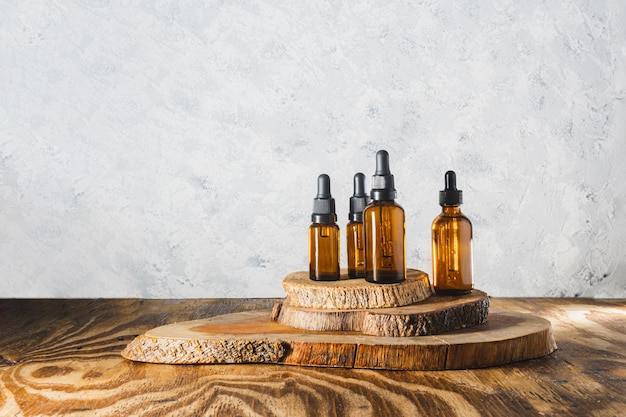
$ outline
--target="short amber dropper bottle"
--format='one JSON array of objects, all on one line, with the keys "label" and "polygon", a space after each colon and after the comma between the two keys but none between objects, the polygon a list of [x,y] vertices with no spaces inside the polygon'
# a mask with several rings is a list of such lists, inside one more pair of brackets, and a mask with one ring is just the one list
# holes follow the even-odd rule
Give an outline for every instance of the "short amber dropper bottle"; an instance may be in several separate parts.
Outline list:
[{"label": "short amber dropper bottle", "polygon": [[389,169],[389,154],[384,150],[379,150],[376,155],[376,171],[372,181],[372,188],[370,194],[371,202],[367,206],[364,211],[366,274],[365,278],[368,282],[385,284],[404,281],[406,275],[405,254],[405,216],[404,209],[395,202],[396,194],[394,178]]},{"label": "short amber dropper bottle", "polygon": [[363,216],[363,212],[368,201],[368,197],[365,191],[365,175],[361,173],[354,174],[354,188],[353,195],[350,199],[350,203],[349,222],[346,227],[348,278],[361,278],[365,277],[365,246]]},{"label": "short amber dropper bottle", "polygon": [[336,223],[335,200],[332,198],[330,188],[330,176],[323,174],[318,177],[317,194],[313,201],[312,223],[309,228],[308,236],[309,244],[309,263],[310,279],[320,281],[340,280],[340,257],[339,248],[340,230]]},{"label": "short amber dropper bottle", "polygon": [[432,222],[432,255],[433,285],[436,292],[440,294],[448,294],[452,295],[467,293],[473,289],[473,275],[472,244],[473,234],[471,221],[461,212],[460,206],[463,202],[463,196],[462,191],[456,189],[456,175],[454,171],[448,171],[445,175],[445,189],[439,192],[439,203],[442,207],[442,213]]}]

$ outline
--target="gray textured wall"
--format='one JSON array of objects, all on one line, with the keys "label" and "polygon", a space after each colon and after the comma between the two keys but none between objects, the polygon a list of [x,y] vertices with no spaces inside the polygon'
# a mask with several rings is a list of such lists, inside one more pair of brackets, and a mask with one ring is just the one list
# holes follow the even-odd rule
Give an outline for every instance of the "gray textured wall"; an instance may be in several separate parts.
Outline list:
[{"label": "gray textured wall", "polygon": [[407,265],[430,272],[430,223],[439,211],[437,200],[446,169],[456,169],[466,199],[464,210],[474,222],[476,286],[495,296],[626,296],[626,163],[626,3],[620,0],[506,1],[208,1],[32,1],[0,1],[0,275],[3,297],[246,297],[282,296],[281,279],[290,271],[307,269],[306,235],[318,173],[329,173],[342,227],[346,222],[353,173],[363,171],[371,179],[376,149],[388,149],[400,202],[407,212]]}]

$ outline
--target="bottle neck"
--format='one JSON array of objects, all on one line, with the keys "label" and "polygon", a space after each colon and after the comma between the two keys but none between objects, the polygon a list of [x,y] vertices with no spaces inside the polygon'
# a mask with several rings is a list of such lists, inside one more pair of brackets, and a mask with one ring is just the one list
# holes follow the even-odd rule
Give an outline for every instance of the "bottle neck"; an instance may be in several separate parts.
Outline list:
[{"label": "bottle neck", "polygon": [[393,200],[373,200],[369,203],[371,204],[376,205],[393,205],[395,202],[395,200],[391,199]]},{"label": "bottle neck", "polygon": [[313,213],[311,217],[311,219],[312,223],[317,224],[335,224],[336,222],[336,214],[334,213],[319,214]]},{"label": "bottle neck", "polygon": [[446,216],[457,216],[462,214],[460,205],[455,205],[451,206],[445,205],[443,206],[442,207],[442,214]]}]

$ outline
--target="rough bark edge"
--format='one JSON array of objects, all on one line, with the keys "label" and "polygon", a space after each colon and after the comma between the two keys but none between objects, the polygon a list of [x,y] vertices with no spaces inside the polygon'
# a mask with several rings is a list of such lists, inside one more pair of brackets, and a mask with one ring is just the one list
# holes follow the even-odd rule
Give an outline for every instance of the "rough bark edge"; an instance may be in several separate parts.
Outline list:
[{"label": "rough bark edge", "polygon": [[[463,342],[459,335],[447,337],[443,335],[424,344],[407,341],[407,344],[389,343],[382,339],[366,339],[371,336],[346,336],[345,342],[329,341],[315,342],[307,338],[295,340],[292,334],[277,335],[273,337],[255,339],[248,337],[226,341],[219,338],[198,343],[187,338],[157,338],[144,335],[135,339],[121,354],[127,359],[144,362],[170,364],[229,364],[250,363],[370,369],[415,370],[475,369],[505,364],[545,356],[557,349],[550,322],[528,314],[504,313],[505,316],[514,316],[514,321],[525,321],[527,317],[545,322],[539,327],[537,323],[532,325],[533,330],[502,332],[506,327],[496,330],[496,334],[481,341],[471,341]],[[206,344],[219,345],[229,353],[226,357],[217,358],[209,353],[209,349],[202,349]],[[275,343],[271,351],[278,350],[281,354],[274,356],[258,355],[260,351],[265,351]],[[456,338],[453,342],[449,337]]]},{"label": "rough bark edge", "polygon": [[268,339],[234,339],[230,340],[220,339],[195,340],[191,339],[177,339],[157,338],[141,335],[134,339],[121,353],[124,358],[135,361],[168,364],[228,364],[251,363],[278,363],[284,356],[286,352],[286,347],[283,341]]},{"label": "rough bark edge", "polygon": [[489,311],[489,298],[485,293],[485,297],[470,303],[460,300],[458,305],[452,305],[445,308],[422,313],[406,313],[396,312],[387,314],[380,312],[374,312],[366,310],[339,311],[308,310],[293,306],[289,298],[279,305],[273,308],[278,312],[273,319],[284,325],[295,328],[314,331],[353,331],[372,336],[407,337],[441,334],[481,324],[487,320]]},{"label": "rough bark edge", "polygon": [[439,310],[425,313],[409,314],[385,315],[377,313],[368,312],[363,321],[363,326],[359,331],[367,335],[398,337],[405,337],[431,335],[445,333],[482,324],[487,320],[489,309],[489,298],[486,297],[475,302],[455,305]]},{"label": "rough bark edge", "polygon": [[305,272],[296,272],[288,275],[283,281],[283,286],[292,305],[297,307],[336,310],[355,310],[400,307],[420,302],[430,297],[433,293],[427,273],[411,269],[405,281],[394,284],[377,284],[367,283],[364,279],[333,281],[329,282],[309,280]]},{"label": "rough bark edge", "polygon": [[360,332],[366,313],[364,310],[336,310],[330,311],[302,309],[291,305],[288,298],[284,302],[280,303],[279,313],[274,320],[284,325],[294,328],[313,331],[353,331]]}]

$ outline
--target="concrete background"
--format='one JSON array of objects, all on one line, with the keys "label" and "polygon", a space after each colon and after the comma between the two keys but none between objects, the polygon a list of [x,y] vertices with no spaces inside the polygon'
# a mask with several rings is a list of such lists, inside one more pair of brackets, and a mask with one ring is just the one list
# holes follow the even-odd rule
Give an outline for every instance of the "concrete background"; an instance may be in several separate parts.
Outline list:
[{"label": "concrete background", "polygon": [[504,1],[257,1],[0,1],[0,297],[282,297],[281,279],[291,271],[307,269],[307,233],[318,174],[330,174],[340,225],[346,225],[354,172],[365,172],[369,188],[377,149],[388,149],[400,204],[407,210],[407,265],[430,273],[430,223],[439,212],[438,195],[446,169],[455,169],[465,196],[464,212],[474,221],[475,285],[494,296],[626,297],[626,3],[620,0]]}]

